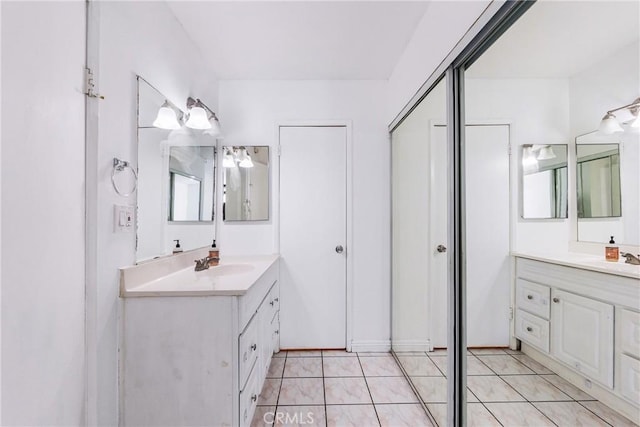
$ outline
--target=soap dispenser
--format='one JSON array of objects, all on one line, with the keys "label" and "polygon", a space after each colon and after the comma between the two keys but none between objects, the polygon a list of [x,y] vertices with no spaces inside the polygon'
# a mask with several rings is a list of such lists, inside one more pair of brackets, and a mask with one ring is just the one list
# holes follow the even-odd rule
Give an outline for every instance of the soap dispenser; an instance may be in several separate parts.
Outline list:
[{"label": "soap dispenser", "polygon": [[209,266],[217,266],[219,263],[219,249],[216,245],[216,241],[214,238],[212,245],[209,250]]},{"label": "soap dispenser", "polygon": [[176,241],[176,245],[173,250],[173,254],[175,254],[183,252],[183,249],[181,248],[179,238],[178,240],[174,240],[175,243]]},{"label": "soap dispenser", "polygon": [[606,261],[615,262],[619,261],[619,247],[615,245],[614,236],[611,236],[611,238],[609,242],[609,245],[605,247],[605,257]]}]

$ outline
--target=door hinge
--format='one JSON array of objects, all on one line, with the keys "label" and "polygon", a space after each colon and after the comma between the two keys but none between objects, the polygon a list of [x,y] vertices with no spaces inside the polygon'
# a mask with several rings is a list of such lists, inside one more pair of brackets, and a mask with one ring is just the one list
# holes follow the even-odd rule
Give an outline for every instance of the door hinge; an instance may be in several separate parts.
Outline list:
[{"label": "door hinge", "polygon": [[84,77],[84,94],[90,98],[94,98],[105,99],[105,97],[99,94],[94,92],[95,86],[93,71],[89,68],[85,68]]},{"label": "door hinge", "polygon": [[513,307],[509,307],[509,319],[512,320],[514,319],[514,312]]},{"label": "door hinge", "polygon": [[281,154],[281,145],[278,145],[277,148],[277,155],[280,156]]}]

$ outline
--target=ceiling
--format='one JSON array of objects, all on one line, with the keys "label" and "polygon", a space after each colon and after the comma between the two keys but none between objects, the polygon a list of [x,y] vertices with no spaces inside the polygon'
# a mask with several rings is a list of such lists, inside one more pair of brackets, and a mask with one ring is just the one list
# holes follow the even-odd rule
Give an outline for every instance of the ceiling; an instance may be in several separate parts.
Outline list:
[{"label": "ceiling", "polygon": [[640,1],[538,1],[500,38],[469,68],[468,76],[478,78],[566,78],[574,75],[640,38]]},{"label": "ceiling", "polygon": [[388,79],[418,24],[428,8],[429,1],[205,1],[175,1],[166,1],[174,15],[197,46],[212,70],[219,79],[281,79],[285,80],[308,79]]}]

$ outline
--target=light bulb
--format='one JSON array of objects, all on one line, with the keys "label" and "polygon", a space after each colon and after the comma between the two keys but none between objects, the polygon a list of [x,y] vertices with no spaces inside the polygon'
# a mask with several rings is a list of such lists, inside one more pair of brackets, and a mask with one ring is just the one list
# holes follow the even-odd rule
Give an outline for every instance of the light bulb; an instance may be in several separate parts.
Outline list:
[{"label": "light bulb", "polygon": [[246,150],[247,149],[243,149],[241,152],[239,166],[245,168],[252,168],[254,165],[251,159]]},{"label": "light bulb", "polygon": [[153,126],[158,128],[172,130],[181,128],[180,122],[179,124],[176,113],[170,106],[166,100],[165,102],[159,110],[156,118],[153,123]]},{"label": "light bulb", "polygon": [[230,150],[226,150],[226,153],[223,159],[223,167],[226,168],[232,168],[236,166],[236,163],[233,155]]},{"label": "light bulb", "polygon": [[603,118],[600,124],[599,129],[602,133],[611,134],[624,131],[613,114],[607,113]]},{"label": "light bulb", "polygon": [[189,114],[189,118],[185,124],[188,128],[203,130],[211,128],[211,124],[208,119],[207,114],[204,108],[195,106],[190,109]]}]

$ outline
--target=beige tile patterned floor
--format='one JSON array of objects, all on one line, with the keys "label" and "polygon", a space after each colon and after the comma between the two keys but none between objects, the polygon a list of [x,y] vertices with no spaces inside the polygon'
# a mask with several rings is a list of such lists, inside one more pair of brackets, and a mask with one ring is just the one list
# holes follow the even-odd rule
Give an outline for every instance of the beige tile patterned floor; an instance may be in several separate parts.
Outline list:
[{"label": "beige tile patterned floor", "polygon": [[[300,351],[282,352],[274,355],[251,426],[305,426],[404,427],[433,426],[392,355],[388,353],[350,353],[334,350],[307,352]],[[416,373],[440,373],[434,364],[417,364],[413,367]]]},{"label": "beige tile patterned floor", "polygon": [[[348,353],[338,350],[284,352],[274,355],[253,421],[252,426],[269,426],[273,425],[298,426],[416,427],[433,425],[424,411],[421,402],[425,404],[435,421],[441,426],[446,426],[446,351],[442,350],[428,353],[414,352],[397,355],[418,392],[417,397],[393,357],[387,353]],[[470,349],[468,353],[468,426],[635,426],[631,422],[522,353],[510,350],[494,349]]]}]

